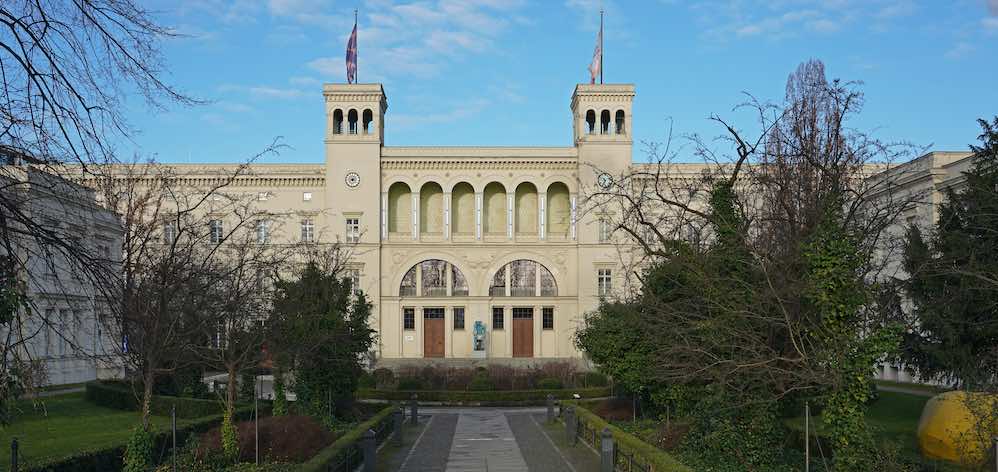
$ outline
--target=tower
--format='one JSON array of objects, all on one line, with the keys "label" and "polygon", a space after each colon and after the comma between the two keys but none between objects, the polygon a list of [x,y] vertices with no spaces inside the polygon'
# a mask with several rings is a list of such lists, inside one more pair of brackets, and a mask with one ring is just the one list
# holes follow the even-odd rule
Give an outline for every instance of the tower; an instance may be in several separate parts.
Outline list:
[{"label": "tower", "polygon": [[614,178],[627,171],[631,163],[632,144],[631,119],[632,104],[635,93],[633,84],[578,84],[575,89],[571,103],[574,143],[578,149],[579,171],[580,182],[584,188],[596,185],[599,175],[605,173]]}]

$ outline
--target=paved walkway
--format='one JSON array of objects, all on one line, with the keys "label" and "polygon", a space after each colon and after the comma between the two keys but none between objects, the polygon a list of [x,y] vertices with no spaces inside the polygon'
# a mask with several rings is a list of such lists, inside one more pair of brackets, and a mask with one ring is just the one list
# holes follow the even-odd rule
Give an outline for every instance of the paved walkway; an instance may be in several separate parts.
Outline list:
[{"label": "paved walkway", "polygon": [[419,411],[430,416],[422,421],[425,425],[405,448],[391,453],[389,470],[404,472],[588,472],[598,470],[598,459],[595,454],[581,446],[566,449],[564,444],[557,445],[542,425],[544,409],[474,408],[433,408]]}]

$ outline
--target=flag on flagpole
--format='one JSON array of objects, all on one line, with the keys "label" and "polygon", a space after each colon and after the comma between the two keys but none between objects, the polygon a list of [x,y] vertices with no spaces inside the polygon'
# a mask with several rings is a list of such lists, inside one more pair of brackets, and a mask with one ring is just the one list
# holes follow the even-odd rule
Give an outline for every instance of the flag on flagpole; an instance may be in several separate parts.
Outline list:
[{"label": "flag on flagpole", "polygon": [[598,76],[602,79],[601,73],[602,65],[602,38],[603,34],[602,17],[601,19],[601,23],[591,64],[588,69],[591,76],[591,84],[595,84]]},{"label": "flag on flagpole", "polygon": [[348,83],[356,83],[357,67],[357,23],[355,18],[355,24],[347,44],[346,51],[346,77]]}]

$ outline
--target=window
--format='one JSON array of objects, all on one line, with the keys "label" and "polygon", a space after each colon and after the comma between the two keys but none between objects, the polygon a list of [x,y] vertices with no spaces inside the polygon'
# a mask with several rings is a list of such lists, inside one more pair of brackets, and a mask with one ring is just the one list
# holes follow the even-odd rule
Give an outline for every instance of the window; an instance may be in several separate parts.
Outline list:
[{"label": "window", "polygon": [[436,308],[422,308],[424,319],[444,319],[445,315],[444,314],[445,310],[441,307]]},{"label": "window", "polygon": [[223,225],[221,220],[210,220],[209,224],[210,230],[210,242],[217,244],[222,242],[223,236]]},{"label": "window", "polygon": [[314,241],[314,221],[310,218],[303,218],[301,221],[301,241],[309,243]]},{"label": "window", "polygon": [[258,195],[257,200],[260,201],[266,201],[268,200],[270,195],[269,192],[259,192]]},{"label": "window", "polygon": [[360,291],[360,269],[347,269],[346,275],[350,282],[351,286],[351,293],[356,296]]},{"label": "window", "polygon": [[58,346],[58,356],[65,357],[67,353],[67,348],[68,342],[66,338],[70,333],[69,320],[72,315],[68,310],[60,310],[59,315],[59,321],[57,333],[58,339],[57,338]]},{"label": "window", "polygon": [[533,307],[514,307],[512,310],[512,319],[533,319]]},{"label": "window", "polygon": [[269,221],[265,220],[259,220],[256,224],[256,228],[257,244],[266,244],[269,240]]},{"label": "window", "polygon": [[493,330],[504,330],[504,307],[493,307],[492,311],[493,325]]},{"label": "window", "polygon": [[610,232],[610,223],[608,218],[604,216],[599,218],[598,222],[599,226],[598,231],[599,242],[608,242],[610,239],[611,230]]},{"label": "window", "polygon": [[554,307],[542,307],[542,329],[547,330],[554,330]]},{"label": "window", "polygon": [[402,281],[400,288],[399,297],[411,296],[416,296],[417,293],[416,288],[416,272],[415,267],[408,272],[407,272]]},{"label": "window", "polygon": [[359,218],[346,218],[346,241],[349,243],[355,243],[359,242],[360,230]]},{"label": "window", "polygon": [[612,274],[611,269],[605,268],[607,269],[598,269],[598,294],[600,297],[604,297],[608,295],[612,289]]},{"label": "window", "polygon": [[312,192],[303,192],[302,197],[303,195],[303,201],[311,201],[312,199]]},{"label": "window", "polygon": [[465,330],[465,311],[464,307],[453,307],[453,330]]},{"label": "window", "polygon": [[403,330],[415,330],[415,308],[403,308]]},{"label": "window", "polygon": [[44,356],[49,357],[53,355],[55,351],[55,344],[56,336],[53,331],[53,326],[56,321],[55,315],[56,311],[53,309],[47,309],[45,312],[45,319],[41,322],[45,324],[43,328],[44,340]]},{"label": "window", "polygon": [[163,244],[172,244],[176,240],[177,234],[176,222],[165,222],[163,228]]}]

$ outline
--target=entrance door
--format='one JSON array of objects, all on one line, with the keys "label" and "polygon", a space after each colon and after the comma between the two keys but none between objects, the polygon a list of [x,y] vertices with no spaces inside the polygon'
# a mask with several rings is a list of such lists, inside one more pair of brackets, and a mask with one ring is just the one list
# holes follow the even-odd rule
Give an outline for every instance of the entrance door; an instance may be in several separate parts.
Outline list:
[{"label": "entrance door", "polygon": [[534,330],[533,321],[533,307],[514,307],[512,314],[513,321],[512,330],[512,339],[513,357],[533,357],[533,334]]},{"label": "entrance door", "polygon": [[444,308],[423,308],[424,319],[423,326],[424,331],[423,335],[424,341],[424,357],[429,358],[437,357],[441,358],[445,356],[444,313]]}]

